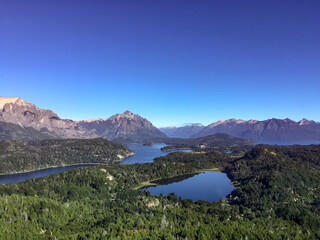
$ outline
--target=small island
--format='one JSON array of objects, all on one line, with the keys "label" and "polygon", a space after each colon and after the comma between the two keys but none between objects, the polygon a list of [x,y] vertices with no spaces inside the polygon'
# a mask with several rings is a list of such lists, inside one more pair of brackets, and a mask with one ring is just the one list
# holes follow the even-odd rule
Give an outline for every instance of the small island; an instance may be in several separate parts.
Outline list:
[{"label": "small island", "polygon": [[143,143],[143,146],[151,146],[149,147],[153,146],[153,143],[152,142],[147,142]]}]

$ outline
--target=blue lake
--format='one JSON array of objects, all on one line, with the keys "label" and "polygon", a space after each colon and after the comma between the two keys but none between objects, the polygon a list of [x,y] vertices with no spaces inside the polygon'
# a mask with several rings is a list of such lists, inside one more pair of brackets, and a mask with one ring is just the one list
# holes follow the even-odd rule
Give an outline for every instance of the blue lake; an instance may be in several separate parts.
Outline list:
[{"label": "blue lake", "polygon": [[[131,156],[122,160],[121,164],[126,164],[143,163],[152,162],[155,157],[163,156],[176,151],[163,152],[159,149],[168,145],[161,143],[156,143],[151,146],[145,146],[142,144],[128,144],[128,147],[137,153],[133,156]],[[16,183],[26,181],[24,180],[35,178],[44,177],[53,174],[69,170],[85,167],[93,166],[93,164],[81,164],[77,165],[67,166],[62,167],[50,168],[24,173],[5,175],[0,175],[0,184]],[[190,150],[180,150],[182,151],[188,151]]]},{"label": "blue lake", "polygon": [[187,152],[191,150],[175,150],[171,151],[163,152],[160,150],[162,147],[169,146],[163,143],[155,143],[151,146],[145,146],[142,144],[127,144],[128,147],[136,153],[135,155],[128,157],[122,160],[121,164],[127,164],[144,163],[148,163],[153,162],[153,159],[157,157],[164,156],[170,153],[175,152]]},{"label": "blue lake", "polygon": [[[216,201],[224,198],[234,190],[234,186],[230,184],[230,180],[225,173],[207,172],[209,173],[202,173],[195,175],[183,176],[175,177],[175,178],[159,180],[158,185],[159,186],[146,188],[153,194],[158,196],[161,192],[164,195],[174,192],[178,196],[184,199]],[[145,146],[142,144],[128,144],[128,147],[133,150],[136,154],[122,160],[121,164],[149,163],[153,161],[153,159],[160,156],[164,156],[172,152],[182,151],[186,152],[191,150],[175,150],[167,152],[163,152],[159,149],[168,145],[161,143],[156,143],[151,146]],[[88,167],[94,165],[81,164],[54,168],[49,168],[32,172],[0,176],[0,184],[4,184],[22,182],[28,179],[43,177],[53,174],[83,167]]]},{"label": "blue lake", "polygon": [[230,180],[225,173],[213,172],[206,172],[191,176],[186,176],[183,180],[183,176],[177,178],[165,179],[158,181],[154,182],[161,185],[147,187],[143,189],[149,192],[154,195],[161,195],[159,194],[167,195],[173,192],[179,197],[183,199],[191,199],[194,201],[200,200],[213,201],[217,201],[221,199],[225,199],[235,188],[234,186],[230,184]]},{"label": "blue lake", "polygon": [[0,184],[16,183],[25,181],[25,180],[33,178],[37,178],[42,177],[61,172],[65,171],[79,168],[84,167],[93,166],[93,164],[78,164],[80,165],[64,166],[65,167],[48,168],[41,170],[34,171],[25,173],[14,174],[8,175],[0,175]]}]

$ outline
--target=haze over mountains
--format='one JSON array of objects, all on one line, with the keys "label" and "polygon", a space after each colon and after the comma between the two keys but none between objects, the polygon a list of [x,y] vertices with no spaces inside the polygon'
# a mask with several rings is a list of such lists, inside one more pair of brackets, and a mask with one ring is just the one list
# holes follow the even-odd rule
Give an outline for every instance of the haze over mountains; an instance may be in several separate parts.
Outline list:
[{"label": "haze over mountains", "polygon": [[206,127],[199,123],[191,123],[189,124],[185,124],[184,126],[180,127],[171,126],[169,127],[164,127],[158,129],[167,135],[167,136],[172,137],[188,138],[193,136],[200,132],[200,131]]},{"label": "haze over mountains", "polygon": [[127,111],[122,114],[116,114],[108,118],[102,119],[73,121],[69,119],[60,119],[57,114],[50,110],[40,109],[33,104],[29,103],[18,97],[12,98],[6,98],[0,97],[0,139],[10,139],[27,141],[60,138],[95,138],[100,137],[118,142],[139,142],[152,141],[155,139],[161,139],[169,137],[182,138],[197,138],[220,133],[224,133],[235,137],[249,139],[257,142],[270,141],[320,141],[320,123],[311,120],[303,119],[298,122],[288,119],[270,119],[262,121],[252,120],[247,121],[232,119],[215,122],[207,126],[199,124],[188,124],[181,127],[169,127],[157,129],[151,122],[140,116],[129,111]]},{"label": "haze over mountains", "polygon": [[[290,119],[270,119],[262,121],[252,120],[247,121],[234,119],[225,120],[221,120],[213,123],[201,129],[197,132],[189,136],[195,138],[202,137],[218,133],[224,133],[236,137],[250,139],[256,141],[304,141],[313,140],[317,141],[320,140],[320,123],[306,119],[296,122]],[[175,132],[176,134],[178,132],[176,127]],[[184,129],[185,127],[180,128]]]}]

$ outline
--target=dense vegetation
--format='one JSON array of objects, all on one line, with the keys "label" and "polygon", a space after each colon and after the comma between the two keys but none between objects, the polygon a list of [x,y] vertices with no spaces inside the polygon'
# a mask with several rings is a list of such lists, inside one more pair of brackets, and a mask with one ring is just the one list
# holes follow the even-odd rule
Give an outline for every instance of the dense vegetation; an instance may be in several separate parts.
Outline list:
[{"label": "dense vegetation", "polygon": [[0,141],[0,174],[4,174],[29,171],[55,166],[61,166],[70,164],[91,163],[112,163],[116,162],[132,153],[127,147],[102,139],[57,139],[55,140],[46,140],[35,142],[24,142],[8,140],[4,140]]},{"label": "dense vegetation", "polygon": [[171,153],[165,156],[155,158],[154,161],[156,163],[181,163],[199,169],[208,169],[214,167],[212,166],[222,169],[224,169],[224,167],[228,166],[232,160],[232,158],[227,154],[217,151],[212,151],[210,152],[206,152],[202,153],[198,152],[187,152],[189,153],[179,152]]},{"label": "dense vegetation", "polygon": [[200,168],[209,168],[213,165],[223,169],[238,187],[229,198],[229,202],[240,207],[240,212],[249,219],[258,217],[267,218],[274,217],[293,221],[298,224],[303,226],[318,237],[320,237],[320,145],[302,146],[275,146],[259,145],[252,150],[247,152],[242,158],[234,159],[225,154],[217,152],[210,152],[202,154],[190,153],[192,154],[173,153],[163,157],[156,158],[155,162],[174,162],[188,164]]},{"label": "dense vegetation", "polygon": [[[197,153],[175,153],[156,159],[156,163],[128,165],[110,165],[77,169],[22,183],[0,186],[0,236],[4,236],[8,239],[102,239],[212,239],[320,239],[319,185],[320,181],[318,161],[320,146],[287,147],[258,146],[241,157],[236,159],[219,152]],[[134,189],[142,182],[154,179],[165,178],[194,173],[201,168],[210,168],[223,166],[229,177],[239,185],[227,201],[213,202],[182,200],[171,194],[167,196],[153,196],[148,192]],[[289,154],[300,153],[293,157]]]},{"label": "dense vegetation", "polygon": [[238,151],[243,151],[251,149],[254,144],[254,142],[250,140],[233,137],[229,135],[221,133],[218,133],[213,135],[197,138],[172,138],[164,139],[163,142],[170,145],[162,148],[161,151],[169,151],[179,149],[191,149],[195,151],[206,151],[206,152],[215,150],[224,151],[231,151],[229,152]]},{"label": "dense vegetation", "polygon": [[[231,203],[239,206],[248,218],[262,217],[265,218],[275,217],[292,221],[301,226],[309,233],[320,239],[320,181],[319,160],[320,146],[304,146],[282,147],[258,146],[243,157],[234,161],[231,166],[227,166],[225,170],[233,181],[237,181],[240,185],[232,194]],[[291,157],[293,152],[296,157]],[[297,155],[298,151],[301,155]]]}]

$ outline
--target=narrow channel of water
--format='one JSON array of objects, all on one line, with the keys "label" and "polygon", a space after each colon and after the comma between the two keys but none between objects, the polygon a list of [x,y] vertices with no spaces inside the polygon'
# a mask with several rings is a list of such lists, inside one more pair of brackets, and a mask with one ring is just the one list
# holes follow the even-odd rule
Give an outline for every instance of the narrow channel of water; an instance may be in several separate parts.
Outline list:
[{"label": "narrow channel of water", "polygon": [[[155,157],[163,156],[176,151],[163,152],[159,149],[168,145],[161,143],[156,143],[151,146],[145,146],[142,144],[128,144],[128,147],[137,153],[133,156],[131,156],[122,160],[121,164],[128,164],[141,163],[152,162]],[[50,168],[24,173],[5,175],[0,175],[0,184],[16,183],[25,181],[28,179],[43,177],[53,174],[69,170],[85,167],[93,166],[95,164],[79,164],[77,165],[66,166],[62,167]],[[179,151],[189,151],[187,150],[176,150]]]},{"label": "narrow channel of water", "polygon": [[25,181],[28,179],[44,177],[53,174],[83,167],[94,166],[94,164],[81,164],[77,165],[74,165],[61,167],[49,168],[34,171],[25,173],[12,174],[8,175],[0,175],[0,184],[16,183]]}]

